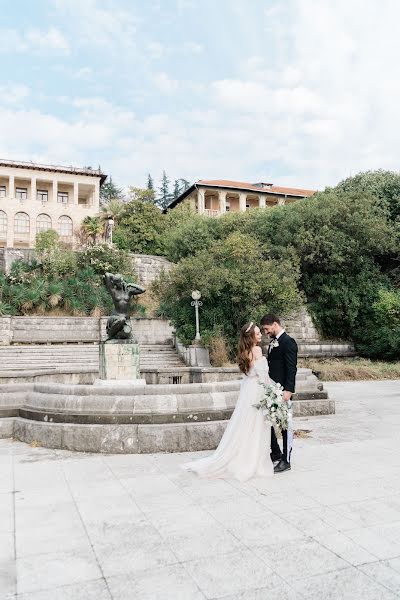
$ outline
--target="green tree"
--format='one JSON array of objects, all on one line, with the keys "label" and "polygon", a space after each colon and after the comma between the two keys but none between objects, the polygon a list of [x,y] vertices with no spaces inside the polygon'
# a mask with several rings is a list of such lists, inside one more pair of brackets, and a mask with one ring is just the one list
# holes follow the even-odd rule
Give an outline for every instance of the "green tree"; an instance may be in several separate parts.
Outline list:
[{"label": "green tree", "polygon": [[149,173],[147,177],[147,189],[149,190],[153,190],[154,192],[154,182],[152,177],[150,173]]},{"label": "green tree", "polygon": [[118,200],[124,200],[124,194],[123,189],[115,184],[114,183],[110,175],[109,181],[104,183],[100,188],[100,204],[107,204],[111,200],[117,199]]},{"label": "green tree", "polygon": [[115,224],[119,221],[121,217],[124,212],[125,203],[117,199],[113,199],[100,207],[100,217],[103,223],[110,217],[114,220]]},{"label": "green tree", "polygon": [[199,251],[195,256],[182,259],[170,273],[162,275],[159,281],[153,284],[153,290],[160,303],[160,311],[171,319],[180,339],[186,343],[192,342],[195,335],[194,313],[191,304],[191,291],[198,288],[202,294],[203,306],[201,312],[201,326],[203,339],[207,342],[217,333],[227,338],[231,355],[235,354],[237,341],[237,332],[246,320],[252,319],[256,321],[266,312],[275,310],[282,314],[288,314],[299,304],[301,297],[297,287],[299,276],[298,266],[292,261],[273,261],[262,250],[256,238],[236,232],[231,234],[224,240],[219,240],[209,247]]},{"label": "green tree", "polygon": [[59,235],[56,231],[52,229],[48,229],[48,230],[40,232],[36,235],[35,246],[36,251],[40,254],[47,251],[54,250],[58,246],[59,242]]},{"label": "green tree", "polygon": [[148,188],[142,188],[131,186],[128,189],[128,196],[130,201],[135,201],[146,202],[154,204],[156,202],[155,193],[154,189]]},{"label": "green tree", "polygon": [[125,205],[124,211],[115,229],[113,237],[113,241],[119,248],[137,253],[152,254],[163,254],[163,244],[161,235],[163,231],[164,225],[163,216],[160,210],[152,203],[141,200],[133,200]]},{"label": "green tree", "polygon": [[125,252],[113,247],[111,247],[107,244],[102,244],[89,247],[83,251],[78,253],[77,258],[77,264],[79,269],[91,268],[95,273],[102,276],[107,272],[120,273],[127,276],[135,276],[135,272],[132,265],[131,261]]},{"label": "green tree", "polygon": [[389,208],[391,218],[395,220],[400,218],[400,174],[396,172],[379,169],[380,170],[361,172],[340,182],[334,189],[337,192],[365,194],[372,196],[384,202]]},{"label": "green tree", "polygon": [[191,212],[181,212],[180,216],[182,220],[173,222],[174,214],[178,207],[167,213],[172,226],[164,228],[163,245],[166,254],[171,261],[177,262],[183,258],[194,255],[198,252],[211,246],[215,239],[210,223],[211,219]]},{"label": "green tree", "polygon": [[183,178],[181,178],[179,179],[180,183],[180,193],[182,193],[187,190],[190,186],[191,185],[189,181]]},{"label": "green tree", "polygon": [[83,221],[81,227],[85,235],[88,242],[95,245],[97,243],[99,236],[101,236],[103,232],[104,228],[101,218],[98,216],[86,216]]},{"label": "green tree", "polygon": [[162,209],[166,209],[169,205],[172,199],[172,197],[169,189],[170,181],[164,169],[159,190],[159,196],[157,202]]},{"label": "green tree", "polygon": [[174,182],[174,186],[173,199],[176,200],[179,196],[181,192],[180,187],[180,180],[175,180]]}]

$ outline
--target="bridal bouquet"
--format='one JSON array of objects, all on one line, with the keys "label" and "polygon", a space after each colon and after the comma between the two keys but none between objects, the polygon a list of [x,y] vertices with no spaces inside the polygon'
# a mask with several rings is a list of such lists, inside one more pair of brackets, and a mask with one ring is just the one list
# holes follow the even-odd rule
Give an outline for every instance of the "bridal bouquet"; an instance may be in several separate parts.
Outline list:
[{"label": "bridal bouquet", "polygon": [[277,383],[272,383],[270,384],[260,384],[264,389],[264,393],[258,404],[253,405],[258,409],[262,411],[266,420],[270,421],[274,428],[284,430],[288,429],[288,421],[290,417],[289,412],[289,404],[283,400],[283,392],[284,390],[281,384]]}]

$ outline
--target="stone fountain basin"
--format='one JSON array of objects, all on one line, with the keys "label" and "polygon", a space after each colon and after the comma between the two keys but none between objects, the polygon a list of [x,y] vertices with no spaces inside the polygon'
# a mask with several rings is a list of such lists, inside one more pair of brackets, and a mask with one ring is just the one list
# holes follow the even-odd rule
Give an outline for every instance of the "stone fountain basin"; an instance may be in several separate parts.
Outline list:
[{"label": "stone fountain basin", "polygon": [[[0,385],[0,437],[12,436],[28,443],[35,442],[45,447],[92,452],[117,452],[136,453],[189,451],[216,448],[238,397],[240,380],[210,383],[149,385],[134,386],[116,382],[114,386],[49,384],[38,383],[28,384]],[[294,416],[302,415],[331,414],[335,411],[334,403],[322,389],[322,385],[309,369],[300,369],[297,378],[297,392],[294,397]]]}]

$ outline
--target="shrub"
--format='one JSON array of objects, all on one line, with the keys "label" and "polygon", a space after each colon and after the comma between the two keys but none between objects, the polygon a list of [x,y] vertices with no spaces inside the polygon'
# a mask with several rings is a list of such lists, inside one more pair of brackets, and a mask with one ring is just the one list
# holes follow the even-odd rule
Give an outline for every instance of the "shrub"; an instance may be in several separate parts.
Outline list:
[{"label": "shrub", "polygon": [[215,335],[216,327],[226,339],[230,355],[236,353],[237,332],[247,319],[259,320],[265,312],[276,311],[286,315],[299,305],[301,299],[297,286],[299,275],[298,265],[289,261],[275,261],[264,255],[256,239],[237,232],[229,235],[226,240],[219,240],[210,247],[200,251],[194,256],[182,259],[170,273],[164,274],[153,286],[153,292],[160,301],[160,311],[171,319],[175,327],[179,338],[185,343],[191,343],[195,336],[194,310],[191,306],[191,291],[198,288],[202,294],[203,305],[200,316],[202,334],[205,341],[209,340]]},{"label": "shrub", "polygon": [[106,272],[119,273],[126,276],[135,277],[135,272],[131,262],[126,252],[120,250],[107,244],[101,244],[99,245],[91,246],[81,252],[77,253],[77,263],[79,268],[84,269],[89,267],[98,275],[103,276]]},{"label": "shrub", "polygon": [[383,201],[389,209],[391,218],[393,221],[400,218],[400,174],[395,172],[378,169],[380,170],[361,172],[340,182],[334,189],[337,192],[342,192],[347,193],[351,192],[362,193]]},{"label": "shrub", "polygon": [[148,202],[138,200],[134,200],[126,204],[113,233],[113,241],[120,249],[129,250],[136,253],[153,254],[163,254],[161,236],[164,226],[163,216],[159,208]]},{"label": "shrub", "polygon": [[400,291],[397,289],[379,288],[377,291],[377,297],[369,311],[365,313],[364,318],[359,324],[355,333],[356,345],[356,349],[363,355],[372,358],[383,358],[389,360],[395,360],[400,358]]},{"label": "shrub", "polygon": [[[109,314],[113,307],[111,299],[103,283],[103,276],[106,271],[121,272],[127,279],[134,280],[135,274],[127,254],[106,245],[93,246],[82,252],[77,253],[64,250],[58,246],[48,245],[42,251],[42,263],[20,261],[14,262],[9,276],[0,275],[0,314],[52,314],[54,310],[59,314],[69,314],[79,316]],[[137,309],[143,312],[143,308]]]},{"label": "shrub", "polygon": [[[393,206],[363,189],[358,190],[356,185],[351,191],[330,189],[298,202],[270,210],[256,209],[242,213],[228,214],[217,219],[197,217],[169,231],[167,249],[172,259],[181,261],[169,280],[164,279],[158,288],[161,303],[160,310],[172,318],[180,336],[189,342],[194,336],[193,312],[190,307],[190,288],[197,287],[202,291],[205,303],[201,318],[204,336],[212,334],[215,326],[223,323],[222,334],[227,337],[230,353],[241,322],[248,316],[257,318],[259,306],[285,313],[292,304],[292,296],[282,298],[282,289],[292,290],[297,286],[307,299],[308,306],[321,333],[326,337],[350,339],[355,342],[359,351],[368,355],[392,356],[398,349],[399,337],[397,326],[391,327],[387,334],[390,349],[386,352],[380,340],[373,344],[375,323],[380,317],[376,312],[382,305],[380,289],[391,290],[398,280],[395,275],[399,270],[399,223],[393,220]],[[263,290],[252,289],[250,294],[246,277],[258,278],[252,266],[256,264]],[[278,272],[281,278],[281,289],[273,286],[268,294],[263,276],[266,272],[272,284]],[[238,247],[243,247],[245,256],[237,259]],[[229,248],[231,259],[221,253],[223,248]],[[241,287],[236,290],[232,279],[241,283]],[[249,310],[237,310],[240,303]],[[227,321],[226,315],[231,316],[231,326]],[[178,299],[174,308],[174,293]],[[255,248],[258,256],[252,254]]]},{"label": "shrub", "polygon": [[59,235],[54,229],[48,229],[50,230],[40,232],[36,236],[35,246],[36,250],[39,254],[47,251],[54,250],[59,244]]},{"label": "shrub", "polygon": [[226,365],[230,362],[228,343],[225,337],[218,333],[218,330],[210,336],[206,341],[208,348],[209,346],[210,361],[213,367],[222,367]]}]

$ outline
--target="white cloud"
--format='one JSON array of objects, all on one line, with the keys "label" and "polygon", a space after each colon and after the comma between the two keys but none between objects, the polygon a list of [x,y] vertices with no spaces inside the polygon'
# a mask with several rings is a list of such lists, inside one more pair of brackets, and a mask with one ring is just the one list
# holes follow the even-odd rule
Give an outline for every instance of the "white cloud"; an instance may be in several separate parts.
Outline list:
[{"label": "white cloud", "polygon": [[82,67],[73,73],[73,77],[77,79],[89,79],[93,74],[93,70],[89,67]]},{"label": "white cloud", "polygon": [[47,31],[34,28],[21,32],[14,29],[0,29],[0,53],[29,52],[43,52],[55,51],[64,54],[70,54],[70,46],[68,41],[62,32],[58,29],[54,27],[50,27]]},{"label": "white cloud", "polygon": [[167,56],[165,55],[169,53],[169,49],[164,45],[156,41],[153,41],[148,43],[146,49],[147,47],[147,52],[150,57],[157,60]]},{"label": "white cloud", "polygon": [[[129,109],[97,96],[90,98],[63,98],[74,117],[60,118],[43,112],[22,110],[20,106],[29,90],[15,87],[10,93],[7,106],[0,110],[0,155],[70,164],[97,164],[101,159],[102,165],[122,185],[143,184],[149,170],[156,179],[164,167],[172,178],[227,178],[252,181],[268,179],[277,184],[322,188],[335,183],[352,172],[372,168],[399,169],[397,154],[398,147],[400,80],[396,77],[400,43],[396,27],[400,16],[400,6],[389,0],[381,0],[379,6],[357,0],[337,0],[335,4],[328,0],[290,0],[277,3],[265,15],[266,32],[262,47],[266,52],[243,52],[242,59],[228,75],[223,73],[210,82],[201,76],[195,81],[183,81],[176,70],[151,72],[152,86],[150,90],[143,85],[143,94],[156,90],[173,97],[178,107],[167,114],[162,112],[163,98],[159,99],[159,109],[152,114],[144,107],[141,118]],[[67,16],[75,10],[83,24],[72,23],[83,43],[106,44],[107,49],[120,44],[134,44],[137,21],[131,14],[128,25],[118,8],[107,25],[110,2],[58,0],[59,11]],[[168,50],[161,42],[148,43],[154,57],[168,51],[175,57],[175,47]],[[0,93],[0,105],[6,105],[5,95]]]},{"label": "white cloud", "polygon": [[107,52],[112,52],[121,47],[131,48],[135,47],[138,21],[132,9],[126,10],[118,7],[117,3],[107,0],[55,0],[55,6],[58,16],[62,18],[70,28],[78,46],[83,46],[87,45],[107,48]]},{"label": "white cloud", "polygon": [[0,102],[5,105],[18,105],[26,99],[30,94],[30,88],[25,85],[13,84],[8,85],[0,85]]},{"label": "white cloud", "polygon": [[178,87],[178,81],[173,79],[169,77],[169,75],[164,72],[161,72],[154,75],[153,78],[154,83],[159,90],[164,93],[170,94],[176,91]]},{"label": "white cloud", "polygon": [[183,44],[183,51],[186,52],[194,54],[201,54],[204,50],[204,46],[196,42],[192,41],[188,41]]}]

